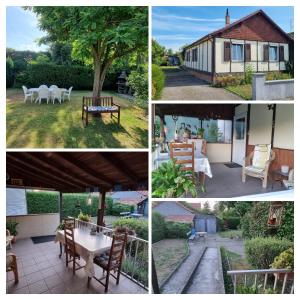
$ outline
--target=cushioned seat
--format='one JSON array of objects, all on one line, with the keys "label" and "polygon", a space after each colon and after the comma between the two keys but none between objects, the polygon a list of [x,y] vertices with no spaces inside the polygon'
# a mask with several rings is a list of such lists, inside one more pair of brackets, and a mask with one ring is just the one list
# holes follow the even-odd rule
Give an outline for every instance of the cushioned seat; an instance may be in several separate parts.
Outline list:
[{"label": "cushioned seat", "polygon": [[261,168],[253,166],[247,166],[244,168],[248,171],[253,172],[258,174],[262,174],[264,172],[264,168]]},{"label": "cushioned seat", "polygon": [[118,107],[116,106],[86,106],[85,105],[84,110],[88,109],[88,112],[103,112],[107,111],[111,112],[112,111],[116,111],[116,112],[118,111]]}]

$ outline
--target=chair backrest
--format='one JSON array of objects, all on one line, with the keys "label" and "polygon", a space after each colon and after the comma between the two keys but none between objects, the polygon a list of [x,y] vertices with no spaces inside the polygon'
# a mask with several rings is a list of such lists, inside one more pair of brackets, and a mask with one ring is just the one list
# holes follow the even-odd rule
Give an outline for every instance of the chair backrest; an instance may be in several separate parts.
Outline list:
[{"label": "chair backrest", "polygon": [[67,225],[68,227],[71,226],[74,228],[75,228],[75,218],[67,218],[63,220],[63,224],[66,226]]},{"label": "chair backrest", "polygon": [[28,90],[26,86],[22,86],[22,87],[24,94],[28,94],[27,93]]},{"label": "chair backrest", "polygon": [[39,89],[42,88],[47,88],[48,90],[48,86],[46,85],[41,85],[40,84]]},{"label": "chair backrest", "polygon": [[46,87],[40,87],[38,90],[38,96],[40,99],[45,98],[49,98],[49,89]]},{"label": "chair backrest", "polygon": [[170,158],[172,159],[176,159],[176,164],[182,165],[181,166],[181,170],[186,171],[192,171],[193,174],[194,172],[194,143],[190,144],[184,143],[170,143]]},{"label": "chair backrest", "polygon": [[58,87],[54,87],[53,89],[52,87],[51,94],[52,92],[52,97],[55,98],[60,99],[61,97],[61,91]]},{"label": "chair backrest", "polygon": [[120,267],[122,263],[123,255],[126,243],[127,243],[127,234],[126,232],[122,234],[117,234],[116,232],[113,236],[112,246],[111,246],[108,263],[108,269],[110,270],[111,268]]},{"label": "chair backrest", "polygon": [[113,106],[113,97],[83,97],[83,105],[92,106],[94,102],[98,105],[96,106]]},{"label": "chair backrest", "polygon": [[270,159],[271,153],[271,145],[269,144],[257,144],[259,145],[255,145],[253,157],[252,161],[252,165],[255,167],[260,168],[265,168],[266,162]]},{"label": "chair backrest", "polygon": [[59,88],[58,87],[57,85],[51,85],[49,89]]},{"label": "chair backrest", "polygon": [[75,246],[74,231],[74,227],[70,224],[66,223],[64,226],[65,243],[66,251],[70,252],[74,254],[75,254]]},{"label": "chair backrest", "polygon": [[69,95],[70,95],[73,88],[73,86],[71,86],[68,91]]}]

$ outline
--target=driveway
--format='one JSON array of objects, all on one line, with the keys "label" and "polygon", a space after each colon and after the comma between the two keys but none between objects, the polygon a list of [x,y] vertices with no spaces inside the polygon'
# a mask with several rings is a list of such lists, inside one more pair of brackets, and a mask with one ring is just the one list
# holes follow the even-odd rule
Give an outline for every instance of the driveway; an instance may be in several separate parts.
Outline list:
[{"label": "driveway", "polygon": [[197,78],[186,71],[179,68],[170,69],[164,70],[166,77],[165,86],[163,90],[161,100],[243,100],[242,98],[221,88],[215,88],[211,86],[206,82]]}]

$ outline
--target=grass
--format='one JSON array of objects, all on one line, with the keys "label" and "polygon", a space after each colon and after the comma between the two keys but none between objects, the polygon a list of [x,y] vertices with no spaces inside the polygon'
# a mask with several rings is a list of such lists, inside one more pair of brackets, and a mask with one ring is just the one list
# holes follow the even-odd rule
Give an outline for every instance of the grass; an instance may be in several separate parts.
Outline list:
[{"label": "grass", "polygon": [[132,104],[129,100],[121,98],[115,93],[111,92],[104,92],[103,95],[110,95],[114,96],[115,102],[121,106],[121,122],[119,127],[115,119],[110,119],[109,114],[103,115],[101,119],[90,116],[90,122],[88,126],[84,127],[81,117],[82,101],[82,96],[91,96],[91,92],[87,91],[73,91],[71,98],[71,102],[66,101],[61,104],[39,104],[27,102],[23,102],[23,93],[21,89],[7,89],[6,116],[6,128],[7,132],[6,141],[8,148],[148,148],[148,119],[146,111]]},{"label": "grass", "polygon": [[229,86],[225,87],[225,89],[240,96],[241,97],[246,100],[252,100],[252,88],[251,84],[247,84],[243,85]]},{"label": "grass", "polygon": [[165,239],[153,244],[152,247],[153,255],[155,262],[156,269],[159,285],[161,285],[166,278],[173,272],[181,260],[187,255],[188,251],[188,247],[185,239]]},{"label": "grass", "polygon": [[223,238],[232,238],[237,237],[242,238],[242,231],[240,230],[225,230],[227,231],[223,231],[219,232],[219,235]]}]

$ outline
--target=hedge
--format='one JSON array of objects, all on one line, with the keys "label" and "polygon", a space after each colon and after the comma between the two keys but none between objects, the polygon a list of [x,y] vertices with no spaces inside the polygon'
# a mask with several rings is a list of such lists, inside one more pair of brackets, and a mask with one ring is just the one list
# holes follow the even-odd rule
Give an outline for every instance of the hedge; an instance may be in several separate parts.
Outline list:
[{"label": "hedge", "polygon": [[240,217],[228,217],[223,219],[223,224],[224,228],[231,230],[234,230],[239,228],[240,222]]},{"label": "hedge", "polygon": [[152,98],[155,99],[159,99],[161,96],[161,94],[165,84],[165,75],[164,73],[158,65],[152,64]]},{"label": "hedge", "polygon": [[154,243],[164,239],[166,234],[166,225],[163,216],[157,212],[153,212],[152,215],[152,243]]},{"label": "hedge", "polygon": [[113,222],[113,227],[121,226],[122,227],[127,227],[130,229],[135,231],[138,237],[143,239],[148,240],[148,221],[144,219],[125,218],[121,218]]},{"label": "hedge", "polygon": [[58,193],[56,192],[26,192],[27,206],[27,210],[28,214],[34,214],[53,213],[58,213],[59,209],[58,204]]},{"label": "hedge", "polygon": [[185,223],[181,223],[177,222],[167,221],[166,224],[166,238],[187,238],[187,234],[191,229],[191,224]]},{"label": "hedge", "polygon": [[29,87],[37,87],[43,84],[50,85],[54,84],[60,87],[68,88],[72,86],[74,89],[89,90],[93,89],[93,69],[83,66],[76,66],[57,65],[50,63],[38,63],[29,65],[26,70],[18,74],[16,80],[16,86],[25,85]]},{"label": "hedge", "polygon": [[290,240],[282,239],[282,240],[270,237],[264,238],[259,237],[245,241],[245,249],[246,257],[248,261],[254,268],[261,269],[268,269],[273,262],[275,257],[279,255],[282,252],[288,249],[294,245]]}]

